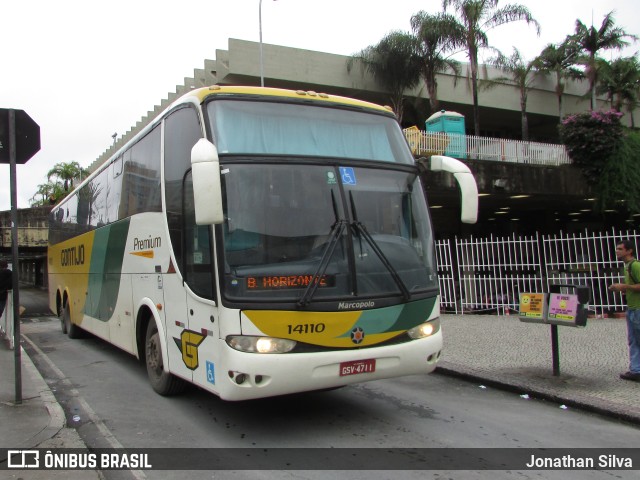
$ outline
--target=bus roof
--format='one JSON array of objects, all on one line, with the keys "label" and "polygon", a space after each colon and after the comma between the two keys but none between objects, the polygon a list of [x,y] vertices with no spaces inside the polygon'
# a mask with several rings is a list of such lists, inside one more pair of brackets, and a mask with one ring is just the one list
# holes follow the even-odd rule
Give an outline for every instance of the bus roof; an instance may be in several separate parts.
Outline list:
[{"label": "bus roof", "polygon": [[368,102],[350,98],[311,91],[259,87],[239,86],[225,86],[213,85],[213,86],[195,89],[184,95],[181,100],[183,100],[191,96],[197,97],[200,103],[210,96],[223,95],[251,95],[265,97],[270,97],[286,99],[302,99],[341,105],[365,108],[388,113],[393,113],[392,108]]}]

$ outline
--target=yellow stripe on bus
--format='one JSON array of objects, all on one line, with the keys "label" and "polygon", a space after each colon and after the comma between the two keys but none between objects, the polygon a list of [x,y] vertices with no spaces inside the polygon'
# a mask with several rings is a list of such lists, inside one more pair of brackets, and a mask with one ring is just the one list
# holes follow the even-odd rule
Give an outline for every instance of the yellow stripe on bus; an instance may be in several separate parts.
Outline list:
[{"label": "yellow stripe on bus", "polygon": [[130,252],[131,255],[141,256],[142,257],[154,259],[154,251],[152,250],[148,250],[146,251],[140,251]]}]

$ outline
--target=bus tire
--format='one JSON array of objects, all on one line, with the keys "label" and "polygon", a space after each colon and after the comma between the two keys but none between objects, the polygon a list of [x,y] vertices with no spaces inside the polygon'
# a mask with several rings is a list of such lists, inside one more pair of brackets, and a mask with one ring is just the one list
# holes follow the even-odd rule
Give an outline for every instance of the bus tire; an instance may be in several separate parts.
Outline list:
[{"label": "bus tire", "polygon": [[145,362],[150,383],[154,391],[163,396],[169,396],[178,394],[183,392],[186,386],[185,381],[171,374],[164,371],[162,354],[160,342],[160,336],[153,318],[148,324],[147,328],[145,344]]},{"label": "bus tire", "polygon": [[65,305],[59,315],[61,326],[62,333],[65,335],[68,333],[67,324],[65,320],[66,316],[65,314],[67,309]]},{"label": "bus tire", "polygon": [[62,316],[62,325],[63,333],[66,333],[70,339],[78,339],[83,337],[83,332],[81,328],[71,322],[71,317],[69,303],[67,302],[63,309]]}]

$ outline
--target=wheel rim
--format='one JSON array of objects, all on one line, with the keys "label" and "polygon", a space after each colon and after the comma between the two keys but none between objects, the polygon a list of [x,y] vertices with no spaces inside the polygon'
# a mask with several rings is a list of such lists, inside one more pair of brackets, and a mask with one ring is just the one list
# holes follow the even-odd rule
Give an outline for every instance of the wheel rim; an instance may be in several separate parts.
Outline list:
[{"label": "wheel rim", "polygon": [[148,340],[146,352],[147,365],[151,371],[153,371],[157,375],[161,374],[163,368],[161,352],[160,350],[158,334],[156,333]]}]

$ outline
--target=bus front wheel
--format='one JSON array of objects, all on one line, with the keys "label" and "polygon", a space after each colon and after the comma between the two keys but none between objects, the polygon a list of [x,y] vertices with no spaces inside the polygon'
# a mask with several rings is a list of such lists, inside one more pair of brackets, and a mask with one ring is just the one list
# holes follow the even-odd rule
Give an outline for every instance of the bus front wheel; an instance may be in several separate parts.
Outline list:
[{"label": "bus front wheel", "polygon": [[175,395],[180,393],[186,388],[186,383],[181,379],[169,373],[164,371],[164,365],[162,355],[160,340],[160,336],[155,323],[152,319],[148,324],[145,345],[145,358],[147,371],[150,383],[153,389],[161,395],[166,396]]}]

